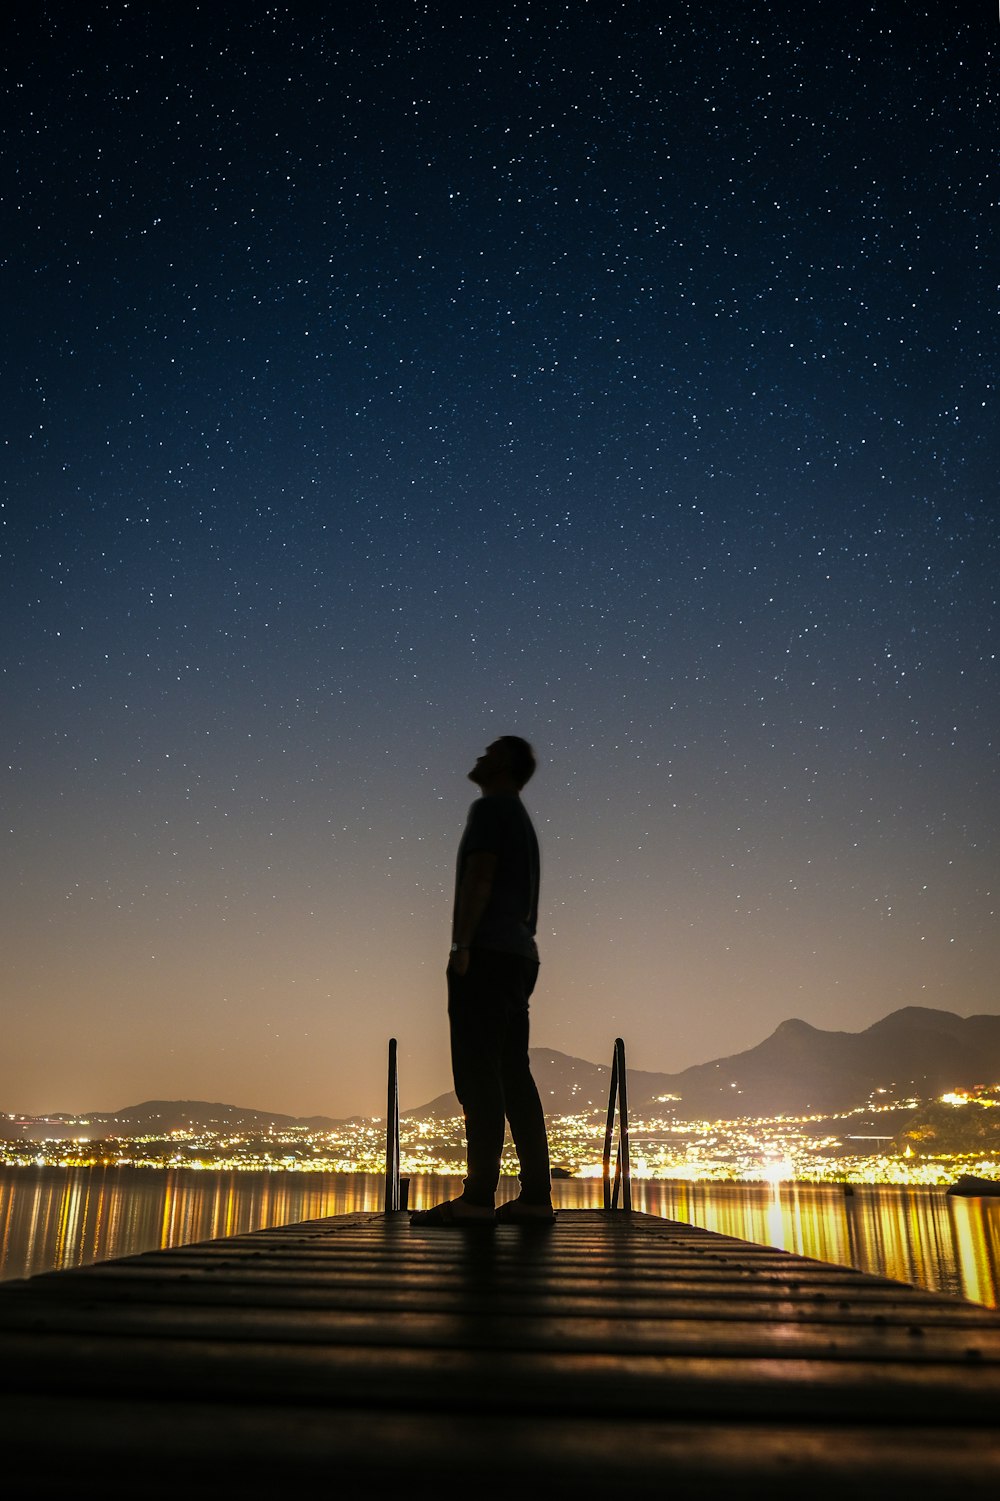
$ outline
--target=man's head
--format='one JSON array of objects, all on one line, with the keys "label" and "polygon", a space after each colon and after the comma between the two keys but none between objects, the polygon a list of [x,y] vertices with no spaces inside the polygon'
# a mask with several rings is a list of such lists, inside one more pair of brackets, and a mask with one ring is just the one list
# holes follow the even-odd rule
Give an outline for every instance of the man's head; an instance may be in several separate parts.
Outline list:
[{"label": "man's head", "polygon": [[491,743],[468,774],[469,778],[486,793],[508,791],[519,792],[531,777],[536,769],[536,759],[530,744],[518,736],[502,736]]}]

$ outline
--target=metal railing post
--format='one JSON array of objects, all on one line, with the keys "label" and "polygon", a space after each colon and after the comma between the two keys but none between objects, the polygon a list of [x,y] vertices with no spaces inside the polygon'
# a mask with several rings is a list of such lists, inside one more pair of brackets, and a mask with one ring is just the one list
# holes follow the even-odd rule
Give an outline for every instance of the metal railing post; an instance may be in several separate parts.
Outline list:
[{"label": "metal railing post", "polygon": [[[608,1210],[617,1208],[620,1191],[624,1210],[631,1211],[631,1192],[626,1071],[624,1041],[617,1037],[614,1046],[609,1101],[603,1158],[604,1209]],[[613,1184],[611,1180],[610,1164],[616,1104],[618,1111],[618,1142]]]},{"label": "metal railing post", "polygon": [[395,1038],[390,1038],[388,1048],[388,1064],[384,1212],[388,1214],[400,1210],[400,1174],[397,1042]]}]

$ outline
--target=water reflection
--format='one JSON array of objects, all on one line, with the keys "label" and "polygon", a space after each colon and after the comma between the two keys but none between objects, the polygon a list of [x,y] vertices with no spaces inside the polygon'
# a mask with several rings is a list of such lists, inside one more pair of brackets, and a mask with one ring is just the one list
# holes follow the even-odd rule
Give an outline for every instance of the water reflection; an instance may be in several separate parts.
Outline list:
[{"label": "water reflection", "polygon": [[1000,1200],[949,1198],[941,1188],[923,1187],[855,1186],[853,1195],[836,1186],[650,1182],[633,1184],[634,1207],[744,1239],[899,1280],[995,1307],[1000,1306]]},{"label": "water reflection", "polygon": [[[202,1172],[109,1168],[105,1169],[0,1169],[0,1278],[14,1278],[140,1252],[332,1215],[379,1210],[382,1203],[382,1175],[363,1174]],[[995,1307],[1000,1306],[1000,1200],[949,1199],[940,1188],[856,1187],[853,1196],[834,1186],[707,1183],[637,1180],[632,1184],[635,1208],[739,1238],[905,1281]],[[597,1208],[602,1205],[602,1184],[592,1180],[561,1180],[553,1186],[558,1207]],[[461,1191],[461,1179],[419,1177],[410,1182],[410,1207],[421,1208]],[[514,1192],[515,1185],[505,1180],[501,1193]]]},{"label": "water reflection", "polygon": [[996,1308],[1000,1303],[1000,1200],[949,1199],[948,1203],[952,1230],[961,1269],[963,1296]]},{"label": "water reflection", "polygon": [[381,1207],[381,1175],[293,1174],[260,1174],[119,1168],[95,1169],[0,1169],[0,1278],[12,1278],[314,1218]]}]

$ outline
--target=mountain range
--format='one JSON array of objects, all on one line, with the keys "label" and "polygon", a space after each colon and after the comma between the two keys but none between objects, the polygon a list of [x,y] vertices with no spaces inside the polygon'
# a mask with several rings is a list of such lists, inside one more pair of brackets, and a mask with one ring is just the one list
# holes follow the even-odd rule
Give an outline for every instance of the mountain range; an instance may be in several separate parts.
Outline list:
[{"label": "mountain range", "polygon": [[[726,1119],[838,1113],[863,1105],[879,1090],[890,1100],[936,1097],[949,1090],[1000,1081],[1000,1016],[987,1014],[964,1018],[946,1011],[907,1006],[858,1033],[824,1031],[796,1018],[783,1022],[769,1038],[749,1050],[670,1074],[627,1069],[629,1112],[637,1117],[668,1113],[679,1119]],[[567,1114],[607,1107],[610,1069],[545,1049],[532,1049],[532,1067],[547,1113]],[[408,1114],[416,1116],[449,1116],[458,1113],[457,1099],[451,1092]]]},{"label": "mountain range", "polygon": [[[985,1014],[964,1018],[946,1011],[907,1006],[858,1033],[824,1031],[796,1018],[783,1022],[772,1035],[752,1049],[670,1074],[628,1069],[629,1111],[636,1118],[670,1114],[679,1120],[838,1113],[866,1104],[875,1092],[886,1091],[886,1100],[930,1099],[950,1090],[1000,1082],[1000,1016]],[[60,1125],[71,1136],[74,1121],[108,1136],[163,1134],[186,1128],[230,1129],[242,1133],[299,1127],[328,1132],[347,1122],[323,1116],[299,1117],[205,1101],[148,1101],[114,1111],[44,1117],[52,1135]],[[607,1110],[610,1069],[553,1050],[531,1049],[532,1066],[547,1115],[587,1114]],[[455,1095],[449,1092],[406,1114],[412,1118],[446,1118],[461,1113]],[[8,1117],[5,1128],[10,1136],[31,1136],[43,1118]]]}]

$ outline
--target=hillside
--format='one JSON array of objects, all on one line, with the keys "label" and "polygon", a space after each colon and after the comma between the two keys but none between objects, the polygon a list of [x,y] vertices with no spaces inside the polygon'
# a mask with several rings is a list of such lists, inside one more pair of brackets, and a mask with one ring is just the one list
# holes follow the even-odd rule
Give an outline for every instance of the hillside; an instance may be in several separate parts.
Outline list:
[{"label": "hillside", "polygon": [[[828,1112],[848,1109],[864,1104],[875,1091],[886,1090],[890,1098],[933,1097],[951,1089],[990,1083],[1000,1079],[1000,1016],[981,1015],[964,1018],[948,1012],[910,1006],[893,1013],[859,1033],[825,1032],[795,1018],[785,1022],[765,1041],[746,1052],[687,1069],[679,1074],[661,1076],[655,1092],[680,1095],[676,1108],[677,1117],[718,1118]],[[637,1086],[633,1098],[638,1112],[650,1098]]]},{"label": "hillside", "polygon": [[[769,1038],[747,1051],[691,1067],[676,1074],[628,1071],[629,1111],[637,1117],[667,1111],[680,1119],[715,1119],[840,1112],[865,1104],[873,1093],[884,1089],[888,1099],[932,1098],[948,1090],[1000,1081],[1000,1016],[981,1015],[964,1018],[949,1012],[909,1006],[893,1013],[859,1033],[824,1031],[796,1018],[783,1022]],[[566,1114],[606,1109],[610,1070],[548,1049],[531,1049],[532,1066],[547,1114]],[[454,1093],[448,1093],[407,1114],[417,1117],[454,1115],[459,1109]]]},{"label": "hillside", "polygon": [[[667,1113],[679,1120],[838,1113],[864,1105],[876,1091],[885,1091],[886,1102],[916,1097],[930,1101],[948,1090],[1000,1082],[1000,1015],[977,1015],[966,1018],[943,1011],[907,1006],[858,1033],[824,1031],[796,1018],[783,1022],[770,1037],[751,1049],[672,1074],[628,1070],[629,1112],[637,1118]],[[347,1123],[328,1117],[302,1118],[218,1102],[151,1100],[110,1112],[91,1112],[85,1116],[9,1117],[4,1131],[12,1137],[75,1136],[85,1121],[90,1135],[120,1136],[165,1135],[175,1130],[196,1129],[243,1134],[297,1128],[329,1132]],[[548,1115],[591,1114],[606,1111],[610,1069],[553,1050],[531,1049],[532,1068]],[[460,1113],[456,1096],[449,1091],[404,1114],[412,1118],[448,1118]]]}]

